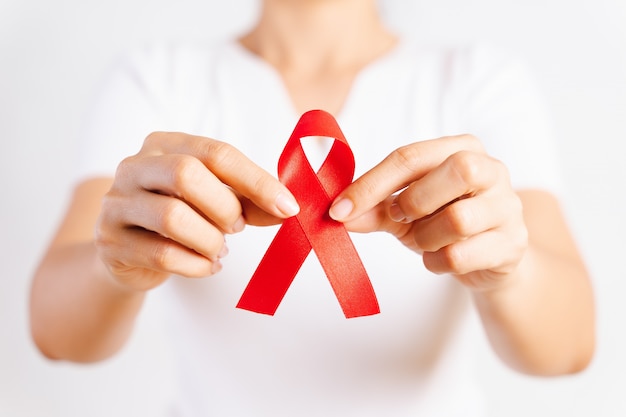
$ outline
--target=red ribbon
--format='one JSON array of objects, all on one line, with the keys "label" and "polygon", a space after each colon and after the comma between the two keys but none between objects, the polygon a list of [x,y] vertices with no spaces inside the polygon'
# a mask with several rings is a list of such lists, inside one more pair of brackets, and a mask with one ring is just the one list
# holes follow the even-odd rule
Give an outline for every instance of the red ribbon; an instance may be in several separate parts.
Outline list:
[{"label": "red ribbon", "polygon": [[[328,217],[328,211],[333,200],[352,181],[355,166],[353,154],[334,117],[322,110],[314,110],[303,114],[296,126],[279,159],[278,168],[279,179],[288,187],[300,205],[301,210],[298,215],[285,220],[260,263],[236,307],[264,314],[273,315],[311,249],[315,252],[330,282],[346,318],[372,315],[380,312],[377,300],[369,278],[344,225]],[[309,163],[299,139],[310,136],[321,136],[335,139],[328,155],[316,175]]]}]

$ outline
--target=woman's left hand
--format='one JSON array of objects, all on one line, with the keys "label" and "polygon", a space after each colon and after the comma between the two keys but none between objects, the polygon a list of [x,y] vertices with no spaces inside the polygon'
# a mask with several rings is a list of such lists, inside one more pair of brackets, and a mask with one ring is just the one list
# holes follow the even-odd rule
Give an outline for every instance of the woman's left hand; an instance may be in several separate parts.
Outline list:
[{"label": "woman's left hand", "polygon": [[415,143],[399,148],[345,189],[335,200],[330,210],[331,217],[344,223],[348,230],[362,232],[381,230],[390,232],[409,248],[422,255],[426,268],[435,273],[452,273],[464,284],[474,290],[495,289],[507,284],[512,278],[528,244],[528,233],[524,222],[521,202],[510,183],[508,171],[504,164],[486,154],[479,140],[470,135],[460,135]]}]

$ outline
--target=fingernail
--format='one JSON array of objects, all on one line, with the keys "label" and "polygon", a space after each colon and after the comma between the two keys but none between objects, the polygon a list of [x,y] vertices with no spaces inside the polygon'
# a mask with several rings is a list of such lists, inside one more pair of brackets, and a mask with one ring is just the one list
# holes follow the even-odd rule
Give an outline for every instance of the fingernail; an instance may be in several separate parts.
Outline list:
[{"label": "fingernail", "polygon": [[246,223],[244,218],[242,217],[244,216],[239,216],[239,217],[233,225],[232,228],[233,232],[236,233],[241,232],[245,227]]},{"label": "fingernail", "polygon": [[278,209],[285,215],[289,217],[294,216],[300,212],[300,208],[297,202],[290,196],[284,193],[279,193],[276,198],[275,203]]},{"label": "fingernail", "polygon": [[348,217],[352,212],[354,208],[354,205],[352,201],[346,198],[342,198],[333,204],[330,209],[329,212],[330,217],[338,221],[342,220]]},{"label": "fingernail", "polygon": [[221,259],[227,256],[229,252],[229,250],[225,243],[224,244],[222,248],[218,254],[218,259]]},{"label": "fingernail", "polygon": [[221,262],[217,261],[214,261],[211,268],[211,272],[214,274],[222,270],[222,266]]},{"label": "fingernail", "polygon": [[402,222],[406,221],[406,216],[405,214],[400,207],[398,203],[396,198],[396,200],[394,200],[389,209],[389,216],[393,221],[398,222]]}]

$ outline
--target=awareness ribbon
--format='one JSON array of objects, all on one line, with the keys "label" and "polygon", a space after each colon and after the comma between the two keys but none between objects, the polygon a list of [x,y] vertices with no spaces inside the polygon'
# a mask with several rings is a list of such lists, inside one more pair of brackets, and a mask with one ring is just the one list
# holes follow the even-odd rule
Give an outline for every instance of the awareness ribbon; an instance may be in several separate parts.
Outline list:
[{"label": "awareness ribbon", "polygon": [[[324,270],[346,318],[372,315],[380,312],[376,296],[368,276],[355,248],[343,224],[330,218],[328,211],[333,200],[352,181],[355,166],[353,153],[333,116],[323,110],[313,110],[302,114],[279,159],[278,166],[278,177],[290,190],[302,208],[297,215],[284,221],[239,300],[236,307],[264,314],[273,315],[311,249],[315,252]],[[317,173],[312,169],[299,139],[311,136],[321,136],[335,139],[328,155]]]}]

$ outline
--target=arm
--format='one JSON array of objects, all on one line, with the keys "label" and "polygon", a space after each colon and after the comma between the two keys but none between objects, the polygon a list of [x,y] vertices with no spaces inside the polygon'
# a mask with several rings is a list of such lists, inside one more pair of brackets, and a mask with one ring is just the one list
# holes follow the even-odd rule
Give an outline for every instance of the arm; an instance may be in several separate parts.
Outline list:
[{"label": "arm", "polygon": [[581,371],[587,366],[593,356],[595,341],[594,321],[595,317],[592,289],[587,272],[565,222],[558,203],[554,197],[544,192],[527,190],[518,192],[524,208],[524,218],[529,234],[529,245],[517,269],[518,276],[510,287],[481,292],[473,292],[474,299],[491,344],[503,360],[515,369],[533,374],[554,375]]},{"label": "arm", "polygon": [[103,359],[119,349],[128,337],[133,326],[134,319],[140,308],[144,297],[143,292],[128,291],[111,279],[103,263],[98,259],[93,238],[93,229],[100,211],[100,201],[111,186],[112,179],[98,179],[89,181],[77,186],[64,220],[36,272],[32,283],[30,308],[31,330],[34,341],[44,355],[54,359],[67,358],[82,362]]},{"label": "arm", "polygon": [[77,188],[64,221],[34,276],[31,294],[31,329],[34,340],[41,352],[50,358],[87,362],[101,360],[114,354],[128,338],[147,291],[159,285],[173,273],[189,277],[202,277],[212,275],[221,269],[220,258],[227,254],[223,234],[240,232],[246,223],[261,224],[274,223],[297,212],[297,204],[287,189],[277,180],[257,166],[231,146],[211,139],[176,133],[157,133],[149,136],[140,153],[121,162],[114,179],[89,180]]},{"label": "arm", "polygon": [[378,165],[353,183],[336,200],[329,214],[354,231],[384,230],[394,234],[402,243],[423,256],[424,265],[434,273],[451,273],[471,291],[491,344],[498,355],[513,368],[530,374],[551,375],[581,371],[590,361],[594,348],[594,312],[592,292],[586,271],[554,198],[546,193],[538,191],[513,191],[506,167],[486,154],[478,140],[467,135],[415,143],[396,150]]}]

